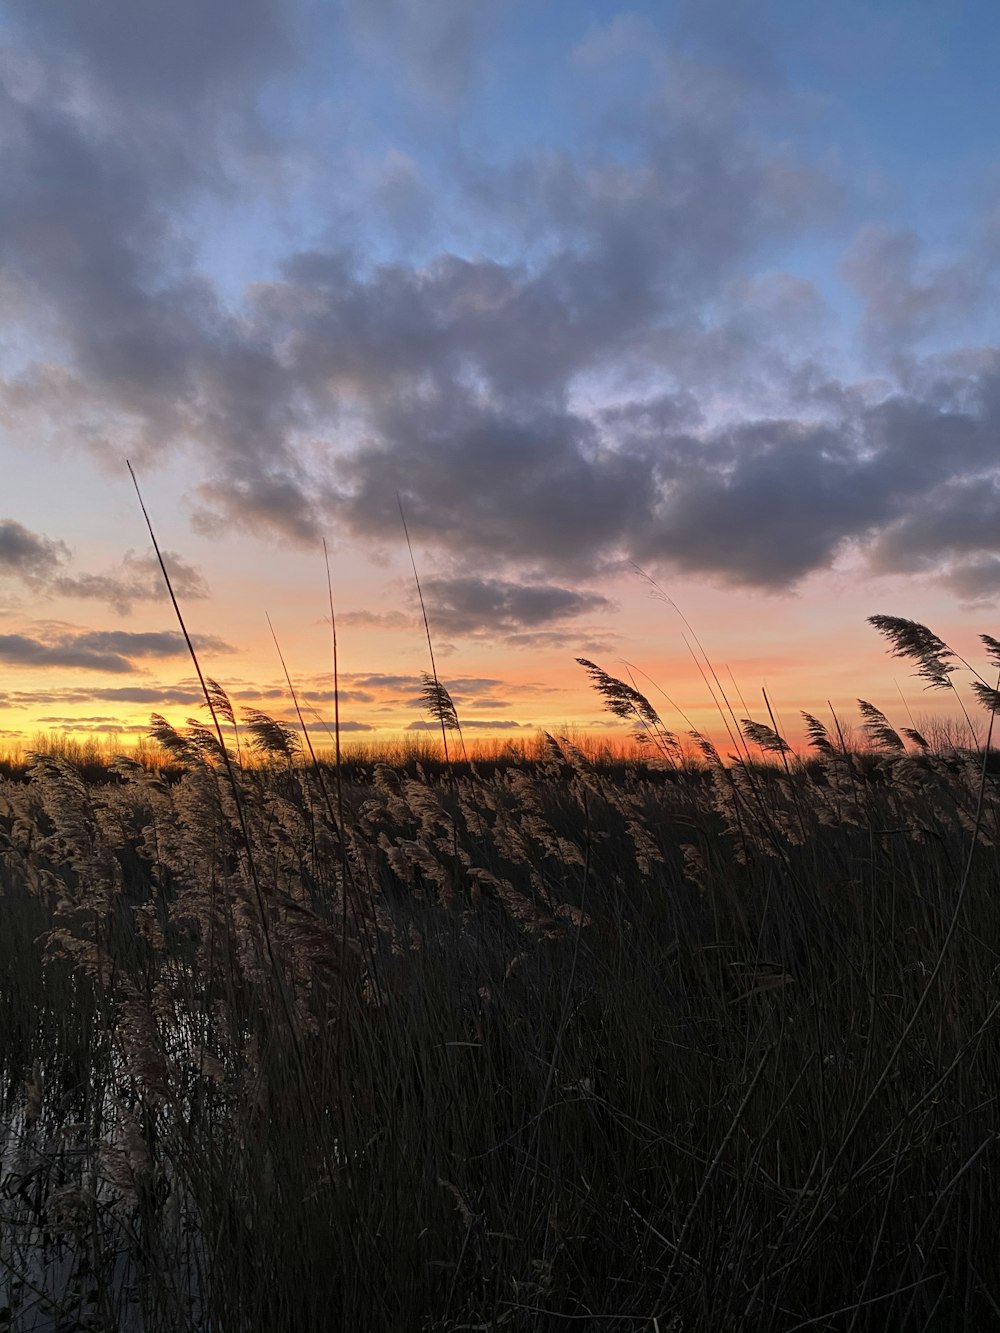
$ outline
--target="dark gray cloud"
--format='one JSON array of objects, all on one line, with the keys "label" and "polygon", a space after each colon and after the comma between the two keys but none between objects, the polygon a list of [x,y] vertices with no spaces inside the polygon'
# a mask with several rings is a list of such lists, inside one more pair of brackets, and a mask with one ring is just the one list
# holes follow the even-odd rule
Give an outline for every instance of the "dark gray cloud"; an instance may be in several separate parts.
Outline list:
[{"label": "dark gray cloud", "polygon": [[[200,707],[204,705],[204,696],[198,684],[94,687],[67,687],[55,689],[37,689],[0,692],[0,706],[20,709],[45,705],[72,705],[94,703],[129,704],[159,706],[171,705]],[[253,688],[227,691],[233,701],[261,701],[287,698],[287,690]]]},{"label": "dark gray cloud", "polygon": [[979,554],[974,557],[959,561],[945,568],[944,578],[946,583],[964,603],[995,603],[1000,594],[1000,554]]},{"label": "dark gray cloud", "polygon": [[[142,632],[52,629],[42,638],[21,634],[0,634],[0,663],[42,668],[59,667],[125,674],[137,671],[135,659],[160,659],[180,656],[188,652],[183,638],[176,632]],[[200,636],[194,640],[195,646],[216,652],[234,651],[224,641],[213,636]]]},{"label": "dark gray cloud", "polygon": [[13,519],[2,519],[0,523],[0,575],[13,575],[28,581],[37,581],[49,577],[68,556],[68,550],[63,543],[54,541],[31,531]]},{"label": "dark gray cloud", "polygon": [[302,690],[300,697],[310,702],[331,702],[338,697],[343,703],[370,703],[375,701],[375,697],[371,692],[361,690],[342,689],[335,693],[332,688],[327,690]]},{"label": "dark gray cloud", "polygon": [[964,600],[975,601],[995,598],[1000,592],[1000,474],[988,474],[952,479],[918,497],[907,511],[881,531],[868,549],[872,567],[881,573],[925,574],[940,571],[948,585]]},{"label": "dark gray cloud", "polygon": [[49,726],[49,730],[90,735],[112,736],[123,735],[140,736],[148,732],[147,724],[128,724],[120,722],[88,723],[78,723],[68,719],[66,722]]},{"label": "dark gray cloud", "polygon": [[[83,7],[70,0],[52,0],[41,8],[27,0],[10,0],[7,12],[23,27],[34,32],[46,48],[55,47],[81,58],[103,87],[113,89],[133,116],[150,108],[180,126],[230,100],[238,102],[252,90],[257,79],[290,53],[285,8],[278,0],[176,0],[167,8],[154,4],[133,4],[126,0],[95,0]],[[163,134],[176,126],[160,127]]]},{"label": "dark gray cloud", "polygon": [[[468,731],[483,730],[514,730],[530,725],[508,720],[494,720],[471,719],[463,721],[463,729]],[[409,723],[405,729],[411,732],[417,731],[440,732],[440,722],[420,719]]]},{"label": "dark gray cloud", "polygon": [[[6,108],[17,149],[0,195],[0,235],[7,237],[4,266],[31,307],[47,310],[66,354],[58,383],[40,366],[9,385],[10,413],[58,414],[98,447],[113,419],[119,446],[150,451],[199,439],[215,473],[201,488],[203,530],[234,521],[308,539],[318,534],[321,515],[339,515],[358,533],[399,536],[392,492],[405,489],[418,524],[428,518],[439,546],[457,548],[475,530],[477,552],[581,565],[583,541],[600,557],[620,548],[644,513],[650,463],[599,441],[591,421],[566,409],[568,394],[579,377],[642,356],[642,342],[664,321],[689,323],[694,306],[765,239],[780,236],[816,210],[822,183],[813,170],[741,132],[738,108],[700,99],[676,125],[650,104],[638,163],[534,160],[463,181],[471,207],[496,213],[497,191],[546,240],[547,256],[531,266],[442,255],[427,267],[385,266],[368,272],[347,254],[318,251],[288,260],[280,281],[258,287],[244,311],[232,311],[195,269],[169,222],[217,164],[219,135],[230,119],[251,118],[251,89],[265,77],[276,11],[257,0],[231,53],[216,40],[228,6],[210,20],[186,7],[178,28],[199,50],[166,114],[175,39],[155,52],[149,91],[137,93],[134,72],[160,35],[156,20],[129,17],[120,4],[91,17],[64,3],[44,22],[48,62],[32,52],[44,78],[10,82]],[[419,31],[452,70],[468,6],[396,3],[365,6],[366,21],[412,48]],[[367,420],[367,438],[326,477],[309,465],[298,436],[322,430],[347,407]],[[93,96],[58,95],[60,40],[72,48]],[[114,42],[104,40],[112,14],[122,23]],[[127,118],[152,104],[160,114]]]},{"label": "dark gray cloud", "polygon": [[199,704],[204,698],[200,690],[181,686],[154,687],[150,686],[129,686],[123,687],[74,688],[70,687],[52,690],[19,690],[0,693],[0,702],[6,707],[18,709],[46,704],[55,705],[81,704],[103,702],[109,703],[167,705]]},{"label": "dark gray cloud", "polygon": [[116,717],[107,715],[79,716],[45,715],[38,718],[38,722],[48,724],[72,724],[76,723],[88,724],[115,723],[119,721]]},{"label": "dark gray cloud", "polygon": [[[13,36],[0,67],[0,122],[4,126],[5,168],[0,185],[0,270],[24,312],[39,312],[36,333],[56,342],[63,364],[56,374],[41,362],[7,385],[6,415],[15,428],[42,424],[57,411],[64,429],[98,450],[155,456],[164,442],[185,443],[207,428],[213,447],[230,460],[231,481],[244,477],[239,497],[243,516],[276,510],[285,526],[303,533],[313,530],[287,492],[297,468],[283,441],[294,417],[272,347],[260,346],[224,311],[211,284],[197,273],[181,216],[198,202],[230,192],[238,162],[251,160],[257,172],[268,147],[258,113],[260,94],[269,77],[283,68],[289,52],[288,21],[295,11],[273,0],[186,0],[167,9],[112,0],[85,6],[58,0],[50,6],[16,5]],[[252,455],[257,461],[243,473],[237,459]]]},{"label": "dark gray cloud", "polygon": [[[7,158],[0,184],[0,274],[17,322],[47,354],[6,374],[3,414],[9,425],[44,436],[56,427],[104,453],[134,450],[147,461],[197,441],[203,466],[197,526],[210,532],[231,522],[311,542],[332,522],[357,537],[399,543],[398,491],[415,537],[445,571],[426,581],[441,628],[457,634],[498,626],[519,643],[556,642],[560,620],[603,609],[598,596],[565,587],[634,559],[753,587],[784,589],[850,550],[869,553],[872,571],[914,571],[947,579],[963,597],[990,594],[998,544],[983,494],[996,486],[1000,364],[990,348],[949,360],[927,352],[927,343],[960,325],[992,289],[994,257],[982,237],[957,256],[927,256],[912,232],[867,226],[857,233],[842,268],[862,301],[862,341],[878,350],[882,384],[852,384],[807,333],[828,314],[809,280],[773,270],[775,255],[828,235],[846,196],[837,172],[815,154],[796,155],[788,128],[798,105],[783,84],[752,6],[683,5],[673,47],[658,52],[615,133],[582,126],[571,151],[529,151],[501,163],[449,137],[448,160],[462,223],[486,241],[392,262],[374,262],[358,237],[292,252],[238,301],[227,297],[197,266],[197,220],[207,201],[244,201],[252,166],[259,190],[273,149],[260,116],[262,94],[293,60],[297,9],[274,0],[184,0],[176,6],[17,0],[0,71],[0,116]],[[476,67],[478,30],[499,8],[445,0],[353,0],[344,10],[358,39],[416,86],[459,97]],[[100,575],[70,575],[61,548],[14,526],[0,529],[0,568],[124,608],[154,582],[149,564]],[[636,52],[636,26],[590,45],[585,78]],[[9,639],[7,653],[80,655],[100,648]],[[125,650],[104,655],[130,670]]]},{"label": "dark gray cloud", "polygon": [[343,678],[349,680],[355,686],[368,690],[393,693],[410,692],[420,689],[422,682],[420,676],[385,673],[366,673],[352,672],[343,674]]},{"label": "dark gray cloud", "polygon": [[[133,632],[116,630],[84,631],[72,635],[72,642],[79,647],[101,651],[113,651],[135,658],[159,658],[180,656],[188,651],[182,635],[173,631]],[[216,636],[208,635],[192,635],[194,648],[206,651],[228,653],[235,651],[232,646]]]},{"label": "dark gray cloud", "polygon": [[[344,678],[350,681],[352,686],[391,695],[407,695],[420,691],[424,681],[420,675],[401,675],[385,673],[344,673]],[[469,677],[442,677],[442,681],[452,693],[470,695],[479,695],[504,686],[504,682],[497,678]]]},{"label": "dark gray cloud", "polygon": [[449,633],[465,633],[482,629],[498,637],[517,629],[542,625],[597,611],[610,610],[613,605],[608,599],[597,594],[546,584],[522,584],[493,578],[457,577],[425,579],[424,591],[431,623]]},{"label": "dark gray cloud", "polygon": [[0,662],[11,665],[44,668],[54,667],[90,670],[123,675],[137,670],[135,664],[120,654],[75,644],[72,635],[48,644],[20,634],[1,634],[0,639]]},{"label": "dark gray cloud", "polygon": [[37,719],[40,725],[44,725],[53,731],[99,735],[142,735],[148,729],[146,724],[127,724],[114,717],[104,716],[77,717],[69,716],[44,716]]}]

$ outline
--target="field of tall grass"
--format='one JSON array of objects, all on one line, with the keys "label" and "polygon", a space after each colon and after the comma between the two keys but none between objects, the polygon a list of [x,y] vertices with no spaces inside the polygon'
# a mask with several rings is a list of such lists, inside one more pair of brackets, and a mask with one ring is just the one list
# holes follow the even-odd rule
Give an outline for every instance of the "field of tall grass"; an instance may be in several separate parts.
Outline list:
[{"label": "field of tall grass", "polygon": [[[999,1329],[1000,793],[984,728],[945,748],[863,706],[864,745],[808,715],[809,757],[796,757],[769,721],[733,718],[733,754],[720,754],[704,736],[675,737],[637,687],[582,663],[607,705],[642,734],[648,759],[610,765],[555,736],[537,753],[458,763],[447,690],[429,676],[428,703],[453,741],[449,762],[364,755],[314,763],[293,729],[258,712],[238,719],[220,687],[206,682],[215,725],[152,723],[166,767],[123,757],[87,775],[67,753],[36,753],[0,779],[0,1329],[242,1333],[260,1330],[641,1330],[645,1333]],[[958,658],[924,627],[880,616],[876,626],[929,684],[951,689]],[[996,691],[980,676],[969,699],[989,721]],[[983,636],[990,664],[1000,666],[1000,643]]]}]

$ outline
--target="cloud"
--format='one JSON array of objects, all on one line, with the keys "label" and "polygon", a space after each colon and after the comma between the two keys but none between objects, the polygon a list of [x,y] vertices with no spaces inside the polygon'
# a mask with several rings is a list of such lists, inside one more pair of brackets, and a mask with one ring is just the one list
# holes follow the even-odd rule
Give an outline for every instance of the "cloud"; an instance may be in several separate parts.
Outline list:
[{"label": "cloud", "polygon": [[[288,65],[294,11],[277,0],[184,0],[168,9],[113,0],[85,6],[57,0],[49,6],[16,3],[13,30],[0,67],[0,109],[8,152],[0,192],[0,254],[6,279],[32,332],[58,345],[60,362],[40,361],[8,382],[5,409],[9,424],[49,428],[54,417],[78,440],[100,451],[146,458],[165,442],[186,443],[210,423],[214,446],[232,459],[235,481],[239,456],[258,454],[241,493],[245,515],[279,506],[295,462],[279,442],[294,414],[275,382],[278,369],[272,349],[260,348],[227,316],[211,283],[197,272],[181,214],[194,203],[230,194],[251,161],[258,172],[269,148],[258,110],[263,87]],[[310,530],[293,501],[282,515],[285,524]]]},{"label": "cloud", "polygon": [[[0,661],[13,665],[39,667],[58,667],[125,674],[137,671],[134,659],[181,657],[187,650],[183,638],[176,632],[141,632],[55,629],[42,639],[18,633],[0,635]],[[196,647],[217,652],[234,651],[229,645],[214,636],[200,636],[194,639]]]},{"label": "cloud", "polygon": [[607,24],[592,27],[570,52],[570,61],[585,73],[602,70],[608,65],[638,58],[646,60],[660,47],[654,23],[631,10],[615,15]]},{"label": "cloud", "polygon": [[[162,601],[168,596],[156,554],[141,555],[129,550],[123,557],[118,567],[102,574],[60,575],[51,581],[50,590],[57,595],[78,599],[100,601],[122,614],[128,614],[135,601]],[[163,556],[175,594],[182,603],[208,598],[208,590],[201,573],[176,553],[164,551]]]},{"label": "cloud", "polygon": [[945,581],[962,601],[969,603],[995,603],[1000,595],[1000,556],[990,554],[975,556],[946,568]]},{"label": "cloud", "polygon": [[591,629],[579,629],[577,630],[545,630],[515,633],[507,635],[503,641],[505,646],[520,650],[549,650],[557,648],[570,648],[575,655],[581,652],[588,654],[606,653],[615,651],[615,642],[618,636],[614,634],[606,633],[601,637],[595,636]]},{"label": "cloud", "polygon": [[377,729],[374,725],[354,720],[341,720],[339,727],[340,731],[345,733],[364,732],[370,732]]},{"label": "cloud", "polygon": [[14,519],[2,519],[0,523],[0,575],[14,575],[29,581],[37,581],[49,577],[69,553],[64,544],[32,532]]},{"label": "cloud", "polygon": [[86,716],[73,716],[48,715],[38,717],[37,722],[51,724],[64,724],[68,725],[79,724],[115,723],[119,720],[113,716],[104,715]]},{"label": "cloud", "polygon": [[90,670],[118,674],[130,673],[137,670],[133,663],[119,654],[76,645],[71,636],[50,645],[20,634],[1,634],[0,639],[0,661],[10,665],[42,668],[55,667]]},{"label": "cloud", "polygon": [[425,579],[424,589],[429,615],[434,626],[455,634],[484,629],[497,636],[527,626],[536,626],[567,619],[591,612],[611,609],[613,604],[601,595],[548,584],[523,584],[492,578],[456,577]]},{"label": "cloud", "polygon": [[70,687],[52,690],[20,690],[0,693],[0,700],[4,707],[22,709],[46,704],[53,705],[87,704],[101,702],[120,704],[181,705],[203,703],[204,697],[199,689],[182,686],[155,687],[149,686],[129,687]]},{"label": "cloud", "polygon": [[54,726],[50,726],[48,730],[58,730],[63,732],[110,736],[119,735],[127,735],[140,736],[147,733],[148,727],[144,724],[131,724],[119,722],[90,723],[76,722],[71,719]]},{"label": "cloud", "polygon": [[[531,724],[524,724],[514,721],[471,719],[463,722],[463,730],[469,731],[484,730],[511,730],[518,729]],[[415,720],[407,725],[405,730],[410,732],[417,731],[440,732],[440,723],[436,721],[422,720]]]},{"label": "cloud", "polygon": [[[400,675],[384,673],[365,673],[344,673],[344,679],[349,680],[352,686],[393,696],[414,694],[423,688],[423,678],[419,675]],[[504,682],[498,678],[462,677],[441,678],[451,692],[471,695],[482,694],[503,686]]]},{"label": "cloud", "polygon": [[[339,724],[340,733],[356,733],[371,732],[377,730],[376,725],[355,720],[346,720],[342,719]],[[283,715],[276,715],[293,727],[301,732],[301,725],[297,715],[293,710]],[[306,718],[306,726],[311,736],[316,738],[319,734],[317,728],[319,724],[316,718]],[[332,719],[327,723],[323,723],[323,729],[332,736],[334,729]]]},{"label": "cloud", "polygon": [[[232,52],[219,39],[230,5],[185,6],[168,40],[159,21],[109,2],[93,17],[64,2],[45,20],[20,7],[38,77],[10,80],[6,106],[14,151],[0,196],[0,234],[7,238],[6,266],[27,310],[43,310],[62,359],[29,366],[7,382],[7,417],[25,428],[54,423],[101,450],[109,437],[144,456],[199,440],[212,473],[199,487],[201,531],[236,523],[312,541],[332,516],[360,534],[399,537],[393,490],[403,489],[418,525],[446,550],[591,568],[619,551],[646,510],[650,461],[601,442],[591,419],[567,406],[578,378],[626,364],[660,323],[690,323],[696,304],[758,249],[826,208],[826,185],[813,168],[741,128],[739,106],[699,94],[703,69],[681,59],[659,91],[684,83],[686,111],[672,124],[653,97],[637,140],[636,160],[532,160],[460,181],[467,208],[503,217],[516,197],[519,221],[544,240],[544,257],[527,264],[443,252],[429,262],[370,267],[343,247],[290,255],[274,281],[258,284],[236,309],[192,265],[183,222],[229,146],[252,124],[257,91],[278,67],[268,53],[288,48],[274,33],[281,11],[259,0],[240,18]],[[429,70],[436,85],[470,47],[468,5],[380,0],[354,19]],[[346,415],[363,425],[362,438],[339,448],[331,470],[309,447]],[[171,96],[171,71],[180,37],[198,51]],[[136,84],[135,71],[149,63],[149,86]]]},{"label": "cloud", "polygon": [[337,615],[337,624],[343,626],[376,628],[394,630],[401,629],[410,630],[420,625],[418,618],[398,611],[374,612],[362,609],[349,611]]},{"label": "cloud", "polygon": [[984,246],[955,256],[923,258],[920,238],[912,229],[867,225],[860,230],[842,261],[842,270],[864,302],[863,330],[870,343],[892,353],[926,336],[967,320],[992,297],[990,278],[996,257]]},{"label": "cloud", "polygon": [[679,6],[675,36],[684,49],[698,53],[710,66],[724,71],[748,90],[770,91],[784,83],[775,55],[775,46],[767,17],[760,5],[748,0],[684,0]]},{"label": "cloud", "polygon": [[[162,601],[167,595],[160,565],[155,553],[141,554],[127,550],[118,565],[100,574],[67,572],[72,553],[66,544],[30,530],[15,519],[0,519],[0,576],[17,578],[29,586],[33,593],[102,602],[127,615],[135,601]],[[176,595],[185,602],[208,597],[207,585],[199,571],[174,552],[164,551],[163,558]]]},{"label": "cloud", "polygon": [[[426,586],[445,632],[498,630],[522,646],[569,642],[563,621],[607,609],[599,595],[572,587],[635,560],[744,587],[782,590],[851,552],[869,559],[872,572],[910,569],[943,579],[964,597],[990,594],[996,542],[980,495],[996,485],[1000,363],[990,347],[946,357],[935,346],[991,297],[996,257],[982,234],[954,255],[929,255],[913,229],[854,224],[841,269],[861,300],[861,340],[885,376],[877,386],[822,349],[809,331],[830,314],[815,283],[798,273],[774,273],[774,259],[829,240],[858,200],[844,169],[797,131],[801,104],[785,84],[760,17],[746,3],[683,4],[669,42],[636,19],[621,16],[575,51],[582,92],[618,64],[645,56],[646,75],[614,113],[574,124],[562,147],[471,152],[442,120],[433,155],[382,148],[380,223],[417,190],[431,157],[447,164],[453,225],[439,238],[387,259],[378,227],[339,225],[351,210],[352,178],[332,197],[328,232],[310,221],[242,294],[209,276],[199,253],[211,209],[261,201],[284,149],[261,108],[304,53],[294,34],[304,11],[276,0],[182,0],[174,6],[17,0],[0,68],[6,166],[0,184],[0,252],[8,317],[26,354],[3,369],[3,423],[43,442],[72,437],[103,455],[131,451],[148,463],[198,444],[197,527],[211,533],[231,524],[311,543],[334,522],[358,539],[399,543],[398,491],[415,540],[438,562]],[[341,12],[367,54],[432,99],[471,97],[484,28],[503,8],[451,0],[351,0]],[[0,571],[121,609],[155,592],[150,558],[130,556],[107,574],[70,574],[63,547],[6,519],[0,527]],[[46,642],[8,635],[6,660],[133,670],[127,646]],[[400,612],[345,612],[345,623],[406,628]],[[353,686],[413,693],[420,679],[371,676]],[[196,571],[175,564],[188,597],[204,592]]]},{"label": "cloud", "polygon": [[[146,658],[174,657],[188,652],[183,637],[175,631],[135,632],[114,630],[110,631],[85,631],[74,634],[71,639],[76,646],[104,651],[115,651],[131,657]],[[223,640],[214,635],[192,635],[192,642],[197,650],[226,653],[235,652],[234,648]]]},{"label": "cloud", "polygon": [[343,679],[350,681],[352,686],[360,687],[361,689],[392,693],[409,692],[421,689],[422,679],[417,675],[404,675],[385,673],[343,672]]},{"label": "cloud", "polygon": [[[99,703],[147,705],[158,707],[171,705],[200,707],[204,705],[204,695],[199,684],[182,683],[172,685],[68,687],[53,689],[37,689],[0,692],[0,705],[7,708],[22,709],[44,705],[58,705],[62,706]],[[257,702],[287,698],[287,691],[279,688],[251,687],[228,691],[230,699],[236,702]]]},{"label": "cloud", "polygon": [[148,729],[146,724],[126,723],[115,717],[99,715],[95,716],[42,716],[37,719],[38,724],[46,726],[50,729],[73,733],[109,735],[123,734],[128,735],[143,735]]},{"label": "cloud", "polygon": [[123,105],[136,114],[152,109],[169,113],[175,123],[158,127],[138,126],[139,133],[153,127],[165,134],[229,101],[237,101],[288,51],[288,33],[280,0],[176,0],[167,11],[157,5],[135,6],[127,0],[102,0],[82,8],[71,0],[52,0],[41,10],[29,0],[11,0],[10,15],[23,30],[29,30],[42,45],[75,53],[104,87],[113,90]]},{"label": "cloud", "polygon": [[300,697],[308,702],[329,702],[338,697],[341,703],[370,703],[375,701],[375,697],[372,693],[362,690],[341,689],[335,693],[333,689],[326,690],[306,690],[301,692]]},{"label": "cloud", "polygon": [[943,571],[944,581],[962,598],[969,601],[992,600],[1000,593],[1000,477],[997,473],[948,480],[917,498],[907,512],[881,530],[870,546],[868,554],[873,569],[883,574],[926,574],[930,571]]},{"label": "cloud", "polygon": [[460,99],[467,93],[476,68],[482,29],[502,5],[496,0],[477,0],[474,5],[465,0],[348,0],[348,7],[356,34],[362,42],[384,58],[397,78],[400,73],[421,92],[447,105]]}]

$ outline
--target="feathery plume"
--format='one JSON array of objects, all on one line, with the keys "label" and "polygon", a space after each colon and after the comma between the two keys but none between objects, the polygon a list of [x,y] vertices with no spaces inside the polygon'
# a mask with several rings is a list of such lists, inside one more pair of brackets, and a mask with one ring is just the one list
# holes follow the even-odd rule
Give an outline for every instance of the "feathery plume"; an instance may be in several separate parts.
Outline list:
[{"label": "feathery plume", "polygon": [[928,740],[917,729],[903,727],[901,731],[915,746],[925,753],[929,752],[930,746]]},{"label": "feathery plume", "polygon": [[971,687],[979,703],[988,711],[992,713],[1000,713],[1000,690],[980,681],[972,681]]},{"label": "feathery plume", "polygon": [[1000,669],[1000,640],[997,639],[987,634],[980,634],[980,639],[984,645],[987,651],[987,656],[992,665]]},{"label": "feathery plume", "polygon": [[652,726],[662,726],[661,720],[648,699],[632,686],[610,675],[594,663],[583,657],[575,659],[588,673],[595,688],[604,698],[606,708],[615,715],[626,720],[638,718]]},{"label": "feathery plume", "polygon": [[916,675],[927,682],[927,688],[951,688],[949,677],[956,669],[950,660],[955,657],[954,651],[938,636],[925,626],[909,619],[883,615],[868,616],[868,622],[889,641],[891,655],[912,660],[918,664]]},{"label": "feathery plume", "polygon": [[424,672],[422,676],[421,698],[427,713],[443,727],[457,732],[460,728],[456,707],[446,687],[436,677]]},{"label": "feathery plume", "polygon": [[676,763],[681,753],[677,736],[666,728],[656,710],[646,697],[632,685],[612,676],[594,663],[580,656],[577,661],[587,671],[594,687],[603,698],[606,708],[616,716],[638,723],[632,738],[642,745],[651,744],[672,762]]},{"label": "feathery plume", "polygon": [[900,736],[890,724],[884,714],[869,702],[859,699],[858,703],[864,722],[864,730],[867,737],[872,744],[881,749],[892,752],[901,753],[905,752],[905,746]]},{"label": "feathery plume", "polygon": [[810,747],[821,753],[828,755],[834,755],[834,747],[827,728],[822,722],[810,713],[802,711],[801,715],[805,722]]},{"label": "feathery plume", "polygon": [[766,724],[748,719],[741,719],[741,726],[746,739],[766,752],[783,754],[791,752],[791,748],[785,740],[771,727]]},{"label": "feathery plume", "polygon": [[180,733],[161,715],[157,713],[152,713],[150,718],[149,735],[160,746],[177,759],[188,760],[194,757],[194,749],[189,740]]},{"label": "feathery plume", "polygon": [[232,726],[236,727],[236,720],[231,702],[226,692],[218,682],[210,677],[206,677],[206,693],[207,697],[205,706],[214,711],[217,716],[224,719]]},{"label": "feathery plume", "polygon": [[259,753],[266,755],[276,755],[290,761],[296,757],[301,747],[297,733],[290,727],[256,709],[248,708],[243,710],[245,725],[251,736],[251,747]]}]

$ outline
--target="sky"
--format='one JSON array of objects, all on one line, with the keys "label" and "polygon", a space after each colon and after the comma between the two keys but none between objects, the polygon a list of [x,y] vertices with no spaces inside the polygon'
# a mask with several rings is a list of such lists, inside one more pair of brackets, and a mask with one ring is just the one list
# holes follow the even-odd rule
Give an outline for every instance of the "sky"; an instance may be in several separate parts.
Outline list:
[{"label": "sky", "polygon": [[539,728],[618,737],[628,729],[603,712],[576,657],[636,682],[675,730],[720,728],[697,657],[702,648],[738,712],[764,721],[763,688],[792,739],[801,734],[798,709],[851,711],[860,695],[904,724],[945,708],[887,654],[865,617],[878,613],[916,618],[971,655],[979,631],[995,633],[1000,581],[1000,172],[994,147],[1000,139],[1000,12],[990,0],[696,0],[626,5],[594,0],[0,0],[0,746],[52,735],[137,738],[157,711],[178,725],[204,713],[125,460],[131,462],[204,667],[244,707],[291,715],[276,638],[311,722],[331,720],[330,633],[324,540],[330,553],[345,731],[375,741],[428,728],[418,697],[428,652],[400,512],[405,515],[441,675],[471,739],[533,737]]}]

